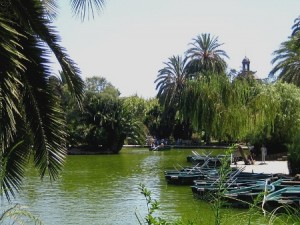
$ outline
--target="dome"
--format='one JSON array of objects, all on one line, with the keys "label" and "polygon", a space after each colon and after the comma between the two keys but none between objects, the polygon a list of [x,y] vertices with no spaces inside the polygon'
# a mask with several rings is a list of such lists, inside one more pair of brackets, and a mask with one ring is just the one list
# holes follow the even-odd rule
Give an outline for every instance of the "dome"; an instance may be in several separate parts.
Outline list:
[{"label": "dome", "polygon": [[245,57],[242,62],[243,63],[250,63],[250,60],[246,57]]}]

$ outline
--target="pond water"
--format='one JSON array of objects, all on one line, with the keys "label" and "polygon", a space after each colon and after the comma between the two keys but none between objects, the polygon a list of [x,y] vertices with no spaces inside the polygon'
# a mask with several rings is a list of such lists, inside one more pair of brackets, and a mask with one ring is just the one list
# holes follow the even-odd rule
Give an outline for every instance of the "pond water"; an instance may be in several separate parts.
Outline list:
[{"label": "pond water", "polygon": [[[120,225],[132,225],[139,224],[135,214],[137,214],[142,218],[146,217],[147,211],[146,200],[139,190],[139,185],[144,184],[147,189],[151,191],[153,199],[157,200],[160,204],[160,208],[155,214],[172,222],[180,217],[184,222],[189,220],[199,224],[214,224],[214,216],[211,207],[207,202],[203,202],[193,197],[190,186],[182,186],[168,185],[165,180],[163,171],[169,169],[176,167],[190,165],[185,158],[191,154],[191,150],[183,149],[172,149],[168,151],[154,152],[147,149],[124,149],[117,155],[68,156],[67,161],[62,174],[59,180],[51,183],[47,177],[42,182],[34,169],[29,168],[28,173],[25,180],[24,187],[15,201],[27,206],[29,211],[40,218],[47,225]],[[234,214],[241,211],[233,210],[229,213]]]}]

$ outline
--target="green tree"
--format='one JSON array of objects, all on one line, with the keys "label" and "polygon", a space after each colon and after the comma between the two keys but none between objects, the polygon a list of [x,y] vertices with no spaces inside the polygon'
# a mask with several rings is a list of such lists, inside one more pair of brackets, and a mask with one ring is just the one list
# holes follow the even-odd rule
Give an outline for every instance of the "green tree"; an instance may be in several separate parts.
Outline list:
[{"label": "green tree", "polygon": [[88,145],[95,150],[100,149],[100,151],[114,153],[118,153],[121,149],[123,145],[126,138],[128,138],[136,144],[140,143],[145,140],[145,136],[143,132],[143,124],[135,118],[131,114],[130,108],[125,107],[123,100],[109,95],[101,94],[89,94],[84,105],[84,113],[82,121],[85,125],[86,140]]},{"label": "green tree", "polygon": [[192,137],[193,131],[192,127],[190,123],[186,121],[181,121],[181,120],[177,118],[174,123],[172,137],[173,135],[174,140],[182,139],[183,140],[190,140]]},{"label": "green tree", "polygon": [[110,152],[110,146],[111,142],[115,141],[116,147],[120,145],[116,142],[120,139],[121,132],[120,134],[119,128],[120,124],[121,104],[120,100],[115,96],[109,94],[104,92],[102,93],[94,93],[90,92],[86,93],[86,95],[83,106],[83,116],[81,121],[84,125],[85,131],[85,139],[88,145],[92,148],[96,150],[100,147],[101,150]]},{"label": "green tree", "polygon": [[145,131],[143,123],[142,123],[140,111],[143,107],[141,104],[134,105],[130,100],[121,98],[119,96],[119,91],[102,77],[93,77],[93,79],[87,78],[88,83],[83,103],[83,113],[77,120],[73,133],[79,133],[83,136],[81,144],[87,144],[89,148],[95,151],[99,151],[111,153],[118,153],[121,149],[124,143],[125,139],[129,139],[132,143],[137,144],[145,141]]},{"label": "green tree", "polygon": [[171,106],[175,107],[179,104],[185,85],[188,75],[186,66],[187,64],[187,58],[183,59],[179,56],[172,56],[168,62],[164,63],[165,67],[159,70],[155,83],[157,83],[156,88],[158,91],[157,96],[162,104],[166,106]]},{"label": "green tree", "polygon": [[154,105],[147,111],[146,116],[144,122],[144,123],[148,129],[149,130],[149,134],[156,137],[159,135],[159,126],[161,118],[162,113],[162,109],[158,102]]},{"label": "green tree", "polygon": [[[108,87],[112,87],[114,89],[113,85],[109,82],[105,79],[107,78],[96,76],[92,76],[94,77],[90,77],[86,78],[85,83],[85,87],[86,91],[97,93],[99,93],[101,92]],[[120,95],[120,94],[121,93],[117,94]]]},{"label": "green tree", "polygon": [[199,35],[195,38],[194,38],[192,43],[190,43],[191,47],[186,51],[186,57],[190,60],[188,64],[189,69],[189,73],[194,76],[199,72],[203,73],[207,72],[218,73],[223,73],[227,67],[227,65],[224,58],[229,58],[225,51],[219,48],[224,44],[219,44],[218,37],[212,36],[209,34],[206,33]]},{"label": "green tree", "polygon": [[273,75],[277,76],[280,80],[297,85],[299,88],[300,84],[300,33],[298,32],[297,32],[286,41],[282,43],[281,44],[279,49],[273,52],[274,57],[270,63],[275,64],[275,65],[271,71],[270,73]]},{"label": "green tree", "polygon": [[[47,171],[51,180],[58,177],[59,172],[62,168],[66,154],[65,141],[66,136],[64,114],[59,102],[57,94],[52,92],[53,87],[49,79],[51,75],[49,51],[53,53],[62,68],[68,88],[80,104],[83,94],[83,84],[78,67],[70,58],[63,47],[59,45],[60,39],[50,20],[52,14],[51,7],[55,8],[57,1],[42,1],[36,0],[18,1],[2,0],[0,10],[0,72],[1,76],[0,89],[0,104],[1,132],[0,145],[1,151],[0,156],[1,178],[0,182],[1,194],[5,193],[6,197],[10,200],[10,195],[14,196],[15,190],[19,190],[30,153],[33,154],[34,164],[38,169],[42,178]],[[91,1],[79,1],[73,0],[73,8],[76,13],[85,12],[85,6],[92,8]],[[98,5],[103,1],[95,0],[95,4]]]},{"label": "green tree", "polygon": [[198,77],[198,79],[190,80],[187,84],[183,97],[184,101],[180,108],[180,112],[184,118],[190,118],[192,124],[195,130],[199,132],[204,131],[206,135],[206,142],[209,142],[210,137],[219,141],[227,141],[231,142],[236,141],[266,140],[267,137],[270,137],[276,123],[276,118],[281,114],[279,102],[280,98],[279,92],[276,94],[275,87],[270,84],[265,84],[257,81],[253,78],[249,77],[238,77],[231,82],[225,74],[209,74]]},{"label": "green tree", "polygon": [[223,134],[223,130],[226,129],[224,117],[227,111],[228,99],[230,95],[229,78],[224,74],[216,74],[210,73],[205,75],[201,74],[195,79],[189,81],[185,90],[183,94],[183,99],[182,104],[180,107],[180,113],[182,117],[189,120],[193,126],[196,131],[200,132],[204,131],[206,135],[206,142],[209,143],[211,135],[216,137],[221,138],[221,134]]},{"label": "green tree", "polygon": [[277,98],[277,95],[272,96],[275,98],[272,98],[271,90],[269,89],[270,85],[262,83],[257,81],[251,76],[238,76],[232,83],[230,87],[230,94],[226,116],[224,119],[229,122],[227,124],[228,132],[229,136],[234,140],[240,140],[249,141],[248,138],[253,137],[254,133],[259,133],[264,136],[268,131],[269,133],[274,124],[274,120],[278,111],[276,102]]},{"label": "green tree", "polygon": [[[138,95],[134,95],[129,97],[124,98],[123,107],[124,107],[129,111],[132,118],[135,118],[136,121],[139,121],[140,125],[143,130],[144,135],[145,134],[149,133],[148,129],[147,128],[144,123],[143,123],[146,117],[146,113],[147,113],[149,106],[149,101],[137,96]],[[129,137],[127,137],[127,144],[136,144],[136,141],[133,139]]]},{"label": "green tree", "polygon": [[142,98],[137,96],[138,95],[135,95],[131,96],[124,98],[124,104],[131,110],[131,114],[135,117],[142,121],[144,120],[148,107],[148,101]]},{"label": "green tree", "polygon": [[263,140],[270,150],[271,148],[273,152],[280,152],[287,151],[287,146],[292,143],[294,139],[297,134],[299,135],[298,129],[300,126],[300,89],[294,85],[280,82],[278,82],[274,85],[270,85],[266,90],[268,94],[273,101],[273,104],[276,105],[276,109],[274,106],[273,110],[277,110],[275,116],[273,127],[267,135],[263,134],[264,139]]},{"label": "green tree", "polygon": [[[156,89],[158,89],[158,93],[157,96],[162,106],[163,110],[160,117],[160,121],[156,131],[155,132],[157,137],[162,138],[168,138],[175,130],[175,138],[181,138],[178,131],[180,131],[179,124],[183,125],[178,121],[176,128],[178,129],[174,130],[175,120],[176,113],[180,104],[182,100],[182,94],[184,90],[188,77],[187,64],[187,58],[183,58],[179,56],[171,56],[168,62],[164,63],[165,67],[163,69],[159,70],[157,78],[154,83],[157,83]],[[184,123],[188,125],[188,122]]]}]

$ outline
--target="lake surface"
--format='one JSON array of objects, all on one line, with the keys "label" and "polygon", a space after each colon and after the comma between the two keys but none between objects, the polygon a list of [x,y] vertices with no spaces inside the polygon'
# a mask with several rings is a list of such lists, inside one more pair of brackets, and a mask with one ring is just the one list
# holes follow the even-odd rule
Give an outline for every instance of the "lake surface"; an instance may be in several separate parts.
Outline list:
[{"label": "lake surface", "polygon": [[[181,218],[185,221],[189,220],[201,224],[214,224],[214,218],[213,213],[209,204],[194,198],[189,186],[182,186],[168,185],[165,180],[163,170],[178,168],[181,166],[192,165],[187,162],[186,157],[191,154],[191,150],[185,149],[172,149],[168,151],[154,152],[147,149],[129,149],[123,148],[119,155],[103,155],[81,156],[71,155],[67,157],[67,161],[60,179],[52,183],[49,180],[47,176],[42,182],[34,169],[29,168],[24,185],[24,187],[16,201],[23,205],[28,206],[28,210],[41,219],[46,225],[132,225],[139,224],[135,214],[139,214],[142,219],[147,215],[147,207],[145,197],[140,193],[139,185],[144,184],[147,189],[151,191],[153,199],[157,200],[160,204],[160,208],[156,213],[156,215],[171,221]],[[235,213],[236,209],[231,212]]]}]

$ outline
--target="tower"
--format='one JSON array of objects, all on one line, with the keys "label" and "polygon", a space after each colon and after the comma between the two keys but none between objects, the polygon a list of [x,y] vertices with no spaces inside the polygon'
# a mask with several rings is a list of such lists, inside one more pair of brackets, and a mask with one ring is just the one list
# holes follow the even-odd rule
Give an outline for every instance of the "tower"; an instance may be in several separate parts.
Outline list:
[{"label": "tower", "polygon": [[250,71],[250,61],[245,55],[245,57],[242,62],[243,70],[243,72],[248,71],[246,72]]}]

